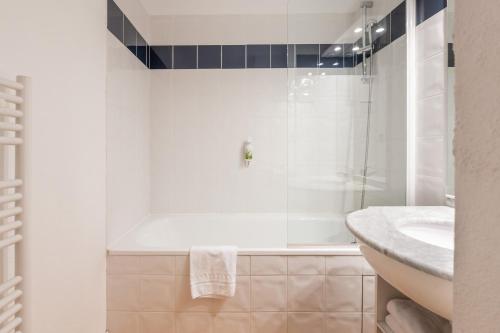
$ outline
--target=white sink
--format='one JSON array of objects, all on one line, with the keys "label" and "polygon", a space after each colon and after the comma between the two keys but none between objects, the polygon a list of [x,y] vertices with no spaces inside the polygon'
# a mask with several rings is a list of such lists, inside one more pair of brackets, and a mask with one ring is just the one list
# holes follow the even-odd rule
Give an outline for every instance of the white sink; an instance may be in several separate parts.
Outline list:
[{"label": "white sink", "polygon": [[395,288],[422,306],[447,319],[451,319],[453,307],[453,281],[454,217],[453,209],[446,207],[374,207],[349,214],[347,218],[347,225],[359,241],[361,251],[378,275]]},{"label": "white sink", "polygon": [[407,222],[396,227],[398,231],[407,236],[428,244],[452,250],[454,249],[454,226],[452,221],[436,221],[430,222],[424,221]]}]

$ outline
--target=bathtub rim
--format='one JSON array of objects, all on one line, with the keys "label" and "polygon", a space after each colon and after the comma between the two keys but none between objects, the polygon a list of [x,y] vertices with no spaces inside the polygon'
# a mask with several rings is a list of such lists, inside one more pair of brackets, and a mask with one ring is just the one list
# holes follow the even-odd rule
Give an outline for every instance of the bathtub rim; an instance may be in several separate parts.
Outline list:
[{"label": "bathtub rim", "polygon": [[[284,248],[242,248],[238,250],[238,255],[243,256],[274,256],[272,255],[281,256],[289,255],[292,256],[362,256],[358,244],[347,244],[345,245],[313,246],[296,246]],[[164,256],[182,256],[189,255],[189,249],[181,248],[141,248],[128,248],[110,246],[107,250],[107,255],[114,256],[143,256],[147,255]]]}]

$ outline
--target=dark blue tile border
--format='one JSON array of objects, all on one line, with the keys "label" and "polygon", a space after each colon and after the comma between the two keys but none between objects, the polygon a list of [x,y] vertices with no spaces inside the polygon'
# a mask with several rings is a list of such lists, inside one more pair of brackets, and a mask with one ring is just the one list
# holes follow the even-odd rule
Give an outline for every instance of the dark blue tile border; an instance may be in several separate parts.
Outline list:
[{"label": "dark blue tile border", "polygon": [[288,56],[288,46],[285,44],[273,44],[275,45],[271,45],[271,68],[287,68],[288,66],[287,62]]},{"label": "dark blue tile border", "polygon": [[[266,68],[352,68],[361,62],[362,56],[353,51],[353,47],[361,45],[361,39],[353,43],[335,44],[276,44],[242,45],[163,45],[149,46],[147,42],[123,13],[113,0],[107,0],[108,13],[107,18],[107,28],[115,36],[147,67],[151,69],[223,69]],[[382,49],[389,44],[406,33],[406,3],[404,0],[385,17],[373,27],[374,45],[374,53]],[[417,0],[420,11],[424,18],[435,13],[437,9],[446,7],[446,0]],[[450,59],[454,59],[452,51],[449,51]],[[383,31],[376,31],[383,26]]]},{"label": "dark blue tile border", "polygon": [[319,44],[296,44],[295,48],[296,68],[317,68],[319,64]]},{"label": "dark blue tile border", "polygon": [[373,49],[374,53],[379,51],[391,43],[391,19],[390,14],[386,16],[372,27],[372,34],[374,42],[373,43]]},{"label": "dark blue tile border", "polygon": [[222,68],[227,69],[239,69],[246,68],[246,45],[222,45]]},{"label": "dark blue tile border", "polygon": [[148,66],[148,53],[147,51],[148,47],[146,42],[144,38],[137,32],[137,57],[147,68]]},{"label": "dark blue tile border", "polygon": [[181,46],[174,46],[173,54],[174,54],[173,58],[174,64],[173,69],[197,69],[197,46],[190,45],[190,46],[183,45]]},{"label": "dark blue tile border", "polygon": [[271,45],[247,45],[247,68],[271,68]]},{"label": "dark blue tile border", "polygon": [[447,7],[447,0],[416,0],[416,24],[418,25],[433,16],[440,11]]},{"label": "dark blue tile border", "polygon": [[137,55],[137,32],[135,28],[126,16],[124,16],[124,37],[123,42],[126,47],[135,55]]},{"label": "dark blue tile border", "polygon": [[344,44],[320,44],[320,57],[319,68],[344,68]]},{"label": "dark blue tile border", "polygon": [[107,27],[109,31],[123,43],[123,22],[124,16],[122,12],[118,6],[117,6],[113,0],[107,0]]},{"label": "dark blue tile border", "polygon": [[222,53],[222,49],[221,45],[198,45],[198,69],[220,69],[221,67]]},{"label": "dark blue tile border", "polygon": [[406,34],[406,0],[399,5],[390,13],[391,21],[391,42]]},{"label": "dark blue tile border", "polygon": [[150,46],[150,59],[149,64],[150,69],[173,69],[173,57],[172,46]]}]

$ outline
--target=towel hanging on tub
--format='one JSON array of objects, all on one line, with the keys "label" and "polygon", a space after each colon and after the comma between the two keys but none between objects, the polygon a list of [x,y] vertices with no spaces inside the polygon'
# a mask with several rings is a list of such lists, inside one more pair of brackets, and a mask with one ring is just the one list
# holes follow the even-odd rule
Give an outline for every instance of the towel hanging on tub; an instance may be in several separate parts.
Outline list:
[{"label": "towel hanging on tub", "polygon": [[191,294],[193,299],[200,298],[222,298],[233,297],[235,293],[236,283],[237,247],[231,246],[204,247],[200,246],[193,246],[190,250],[190,276]]}]

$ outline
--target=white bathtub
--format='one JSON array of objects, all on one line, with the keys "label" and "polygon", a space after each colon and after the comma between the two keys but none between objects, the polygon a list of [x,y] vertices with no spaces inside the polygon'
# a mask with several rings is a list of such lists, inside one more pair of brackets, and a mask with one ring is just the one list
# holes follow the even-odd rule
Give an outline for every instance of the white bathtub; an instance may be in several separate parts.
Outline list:
[{"label": "white bathtub", "polygon": [[[277,254],[290,255],[360,255],[358,246],[349,244],[342,245],[297,247],[287,245],[287,216],[283,214],[181,214],[173,215],[154,216],[149,217],[108,247],[109,255],[144,255],[148,254],[165,255],[184,255],[188,253],[191,246],[202,245],[208,246],[215,245],[234,245],[238,247],[240,255],[273,255]],[[309,221],[313,223],[329,224],[343,228],[343,224],[339,224],[338,220],[322,217]],[[301,222],[301,218],[294,218],[295,223]]]}]

